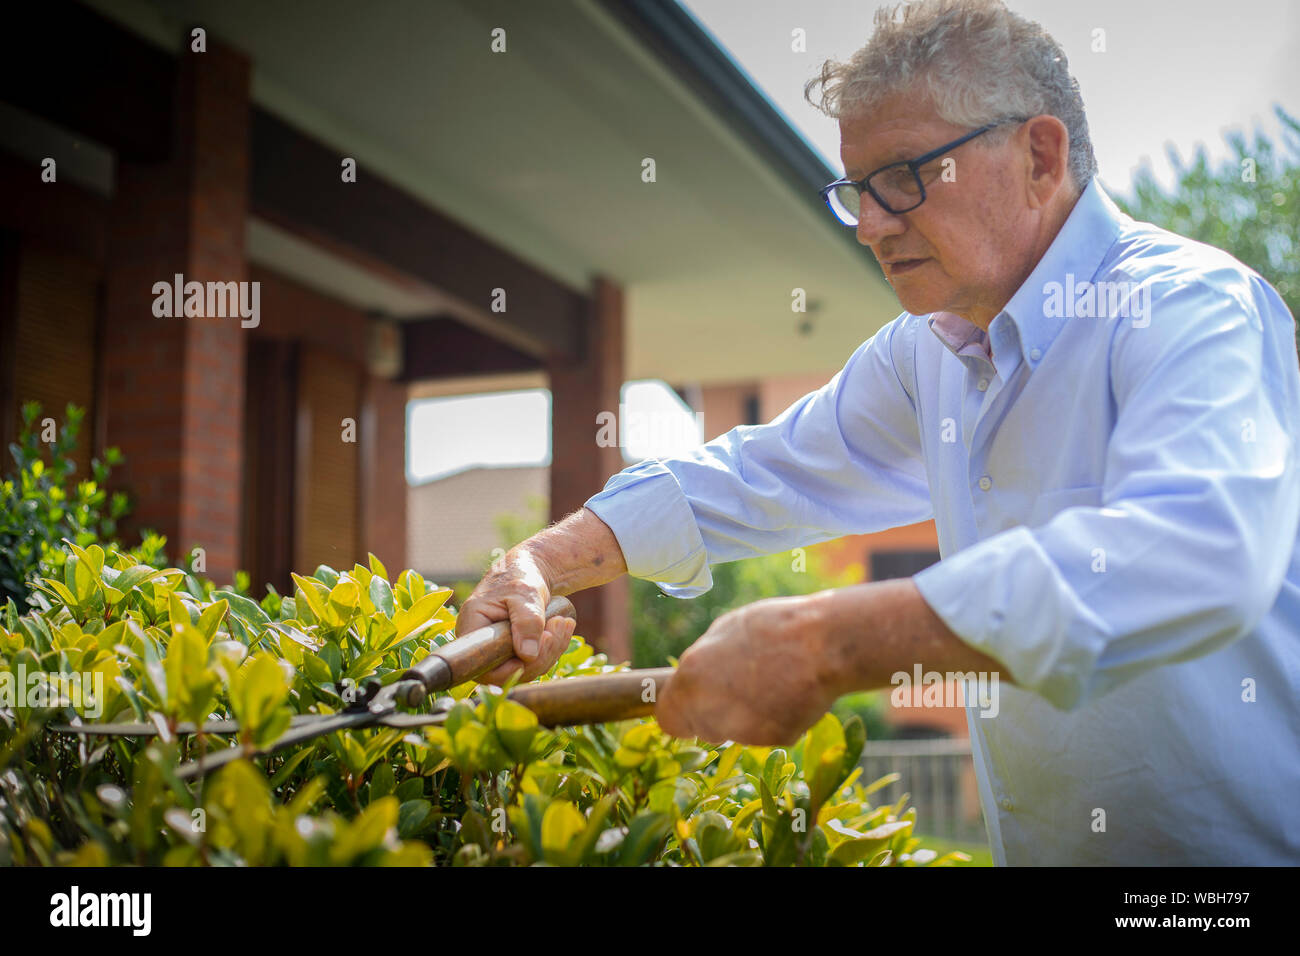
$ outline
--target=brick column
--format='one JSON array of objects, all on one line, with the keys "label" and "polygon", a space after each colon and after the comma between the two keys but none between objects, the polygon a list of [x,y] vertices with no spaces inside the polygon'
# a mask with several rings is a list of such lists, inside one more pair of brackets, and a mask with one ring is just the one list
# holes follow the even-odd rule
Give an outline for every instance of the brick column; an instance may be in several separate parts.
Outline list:
[{"label": "brick column", "polygon": [[127,462],[116,476],[135,496],[135,513],[124,534],[129,542],[138,528],[149,527],[168,535],[168,555],[174,562],[197,546],[205,548],[207,574],[219,583],[228,583],[240,559],[245,343],[250,330],[241,327],[240,317],[155,317],[153,285],[182,274],[185,282],[243,282],[248,278],[243,238],[248,209],[250,64],[242,55],[213,41],[205,53],[182,53],[174,97],[173,140],[169,159],[160,163],[120,163],[111,218],[105,305],[104,363],[107,443],[121,447]]},{"label": "brick column", "polygon": [[[617,414],[624,375],[624,338],[623,295],[620,286],[600,278],[594,284],[585,331],[583,356],[577,361],[556,359],[548,362],[552,400],[552,462],[550,472],[550,515],[553,522],[579,509],[588,497],[600,491],[608,477],[624,467],[619,448],[597,446],[597,414],[605,410]],[[578,633],[617,662],[632,659],[628,610],[628,578],[624,579],[572,596],[578,615]]]},{"label": "brick column", "polygon": [[407,567],[406,534],[407,485],[405,471],[406,419],[407,390],[405,385],[368,375],[363,385],[362,416],[359,425],[361,464],[361,548],[379,557],[393,578]]}]

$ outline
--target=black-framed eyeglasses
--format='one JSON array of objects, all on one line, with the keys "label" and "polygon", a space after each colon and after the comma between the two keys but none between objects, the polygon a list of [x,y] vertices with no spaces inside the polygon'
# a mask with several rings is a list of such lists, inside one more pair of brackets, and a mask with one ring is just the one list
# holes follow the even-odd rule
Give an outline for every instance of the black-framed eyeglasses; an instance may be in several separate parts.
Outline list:
[{"label": "black-framed eyeglasses", "polygon": [[846,226],[857,227],[859,220],[862,192],[868,192],[886,212],[896,215],[912,211],[921,205],[927,197],[920,169],[935,159],[992,129],[1011,123],[1025,122],[1025,119],[1007,119],[985,125],[915,159],[887,164],[859,180],[843,179],[833,182],[822,188],[821,195],[837,219]]}]

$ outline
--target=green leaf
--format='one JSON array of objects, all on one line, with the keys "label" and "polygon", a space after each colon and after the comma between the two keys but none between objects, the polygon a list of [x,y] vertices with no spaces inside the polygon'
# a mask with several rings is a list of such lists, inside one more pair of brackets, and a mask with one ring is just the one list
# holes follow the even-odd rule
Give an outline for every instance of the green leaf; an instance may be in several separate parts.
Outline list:
[{"label": "green leaf", "polygon": [[211,596],[213,600],[224,600],[230,605],[233,614],[246,622],[254,623],[260,626],[264,626],[270,623],[270,618],[258,603],[247,597],[228,590],[214,590]]},{"label": "green leaf", "polygon": [[53,579],[42,579],[55,593],[58,599],[64,603],[68,608],[75,608],[79,607],[79,601],[73,593],[65,584]]},{"label": "green leaf", "polygon": [[541,844],[544,857],[548,862],[559,865],[571,865],[569,848],[585,830],[586,820],[573,804],[563,800],[555,800],[548,806],[542,819]]},{"label": "green leaf", "polygon": [[414,838],[418,834],[433,811],[433,806],[431,802],[425,799],[415,799],[402,802],[399,808],[397,827],[399,837],[406,839]]},{"label": "green leaf", "polygon": [[808,732],[804,749],[804,774],[810,789],[810,816],[815,818],[822,803],[835,792],[847,775],[844,766],[846,751],[846,744],[842,724],[832,713],[826,713]]},{"label": "green leaf", "polygon": [[169,618],[173,634],[174,635],[193,626],[194,622],[187,606],[176,591],[169,591],[168,599]]},{"label": "green leaf", "polygon": [[912,825],[911,821],[895,821],[882,824],[868,831],[860,833],[839,825],[837,821],[828,821],[825,826],[844,838],[831,851],[828,858],[831,865],[848,866],[870,857],[887,846],[897,834],[910,830]]},{"label": "green leaf", "polygon": [[[108,570],[104,575],[105,581],[124,596],[129,596],[130,592],[135,591],[140,585],[149,580],[159,573],[158,569],[145,565],[135,565],[110,577]],[[115,600],[112,604],[119,603]]]},{"label": "green leaf", "polygon": [[522,705],[510,699],[502,699],[493,713],[493,723],[496,734],[506,752],[516,764],[526,763],[531,745],[539,730],[538,718],[535,713]]},{"label": "green leaf", "polygon": [[867,737],[865,726],[860,716],[856,713],[843,723],[843,731],[845,742],[844,762],[843,773],[848,774],[858,765]]},{"label": "green leaf", "polygon": [[371,675],[375,667],[384,656],[384,651],[373,651],[358,655],[346,668],[344,676],[357,680]]},{"label": "green leaf", "polygon": [[352,612],[356,609],[358,603],[359,595],[357,584],[350,576],[341,576],[338,581],[329,592],[329,601],[341,615],[345,619],[350,617]]},{"label": "green leaf", "polygon": [[787,752],[781,748],[774,748],[768,755],[764,765],[762,777],[773,797],[781,795],[794,766],[789,761]]},{"label": "green leaf", "polygon": [[371,579],[369,586],[369,595],[375,606],[387,618],[393,618],[395,611],[393,591],[387,580],[383,577],[377,575]]},{"label": "green leaf", "polygon": [[278,788],[289,781],[300,764],[314,752],[312,747],[304,747],[291,754],[270,779],[269,783],[272,788]]},{"label": "green leaf", "polygon": [[338,583],[339,577],[339,573],[330,567],[323,564],[318,566],[316,570],[313,574],[313,577],[324,585],[327,590],[332,588]]},{"label": "green leaf", "polygon": [[75,584],[74,590],[76,594],[78,604],[86,604],[91,596],[96,591],[97,585],[95,573],[85,561],[78,557],[70,557],[68,561],[68,566],[71,570]]},{"label": "green leaf", "polygon": [[212,641],[216,636],[221,625],[225,618],[230,606],[224,599],[211,604],[202,611],[195,626],[202,635],[206,641]]},{"label": "green leaf", "polygon": [[289,690],[285,675],[275,657],[267,653],[257,653],[232,676],[230,694],[232,708],[243,729],[259,746],[275,738],[279,722],[276,718],[276,711],[287,698]]},{"label": "green leaf", "polygon": [[310,652],[304,652],[302,659],[302,668],[308,679],[318,685],[323,685],[337,682],[337,676],[323,657]]},{"label": "green leaf", "polygon": [[336,626],[340,623],[336,614],[328,608],[328,591],[320,582],[295,574],[291,575],[298,589],[297,593],[302,595],[303,599],[312,612],[316,621]]},{"label": "green leaf", "polygon": [[387,762],[377,767],[371,777],[370,784],[370,799],[374,800],[392,793],[395,787],[395,780],[393,770]]},{"label": "green leaf", "polygon": [[397,638],[403,638],[418,626],[431,619],[453,593],[452,589],[446,588],[432,591],[418,599],[410,609],[396,612],[393,619],[397,629]]},{"label": "green leaf", "polygon": [[389,796],[372,803],[349,825],[345,826],[330,850],[331,861],[336,865],[351,863],[379,846],[388,830],[397,826],[399,806],[395,798]]},{"label": "green leaf", "polygon": [[403,803],[420,798],[424,793],[424,779],[417,777],[404,781],[396,787],[394,792],[398,799]]},{"label": "green leaf", "polygon": [[628,831],[620,846],[618,854],[618,866],[638,866],[649,862],[672,829],[672,819],[664,813],[647,813],[636,816],[628,826]]},{"label": "green leaf", "polygon": [[169,696],[168,704],[172,713],[185,720],[202,721],[211,710],[219,678],[208,666],[208,643],[195,627],[183,627],[169,642],[164,665]]},{"label": "green leaf", "polygon": [[341,681],[343,674],[342,656],[339,646],[331,642],[324,645],[318,653],[318,657],[329,668],[329,680],[337,684]]}]

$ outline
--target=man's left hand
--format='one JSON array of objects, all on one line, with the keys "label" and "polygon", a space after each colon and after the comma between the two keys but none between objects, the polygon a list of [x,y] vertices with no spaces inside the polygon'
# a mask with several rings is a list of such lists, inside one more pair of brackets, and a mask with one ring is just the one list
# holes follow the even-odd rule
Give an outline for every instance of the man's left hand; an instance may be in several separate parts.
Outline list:
[{"label": "man's left hand", "polygon": [[826,712],[838,694],[830,687],[822,651],[821,605],[816,595],[761,600],[721,616],[680,658],[680,666],[656,703],[656,717],[662,729],[673,736],[758,745],[789,745]]}]

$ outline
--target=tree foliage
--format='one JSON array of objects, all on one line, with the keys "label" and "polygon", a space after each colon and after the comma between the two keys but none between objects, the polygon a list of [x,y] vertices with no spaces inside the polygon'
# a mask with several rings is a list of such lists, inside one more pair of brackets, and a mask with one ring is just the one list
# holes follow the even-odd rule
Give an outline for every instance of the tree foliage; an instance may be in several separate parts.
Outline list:
[{"label": "tree foliage", "polygon": [[[1300,122],[1279,107],[1274,108],[1282,129],[1276,142],[1257,129],[1251,141],[1237,132],[1226,137],[1233,156],[1214,164],[1202,144],[1187,163],[1171,148],[1168,155],[1177,180],[1171,192],[1163,190],[1149,165],[1142,167],[1133,180],[1134,196],[1127,201],[1117,197],[1117,204],[1133,217],[1224,250],[1258,272],[1275,287],[1294,316],[1300,313]],[[1300,349],[1300,330],[1296,342]]]}]

